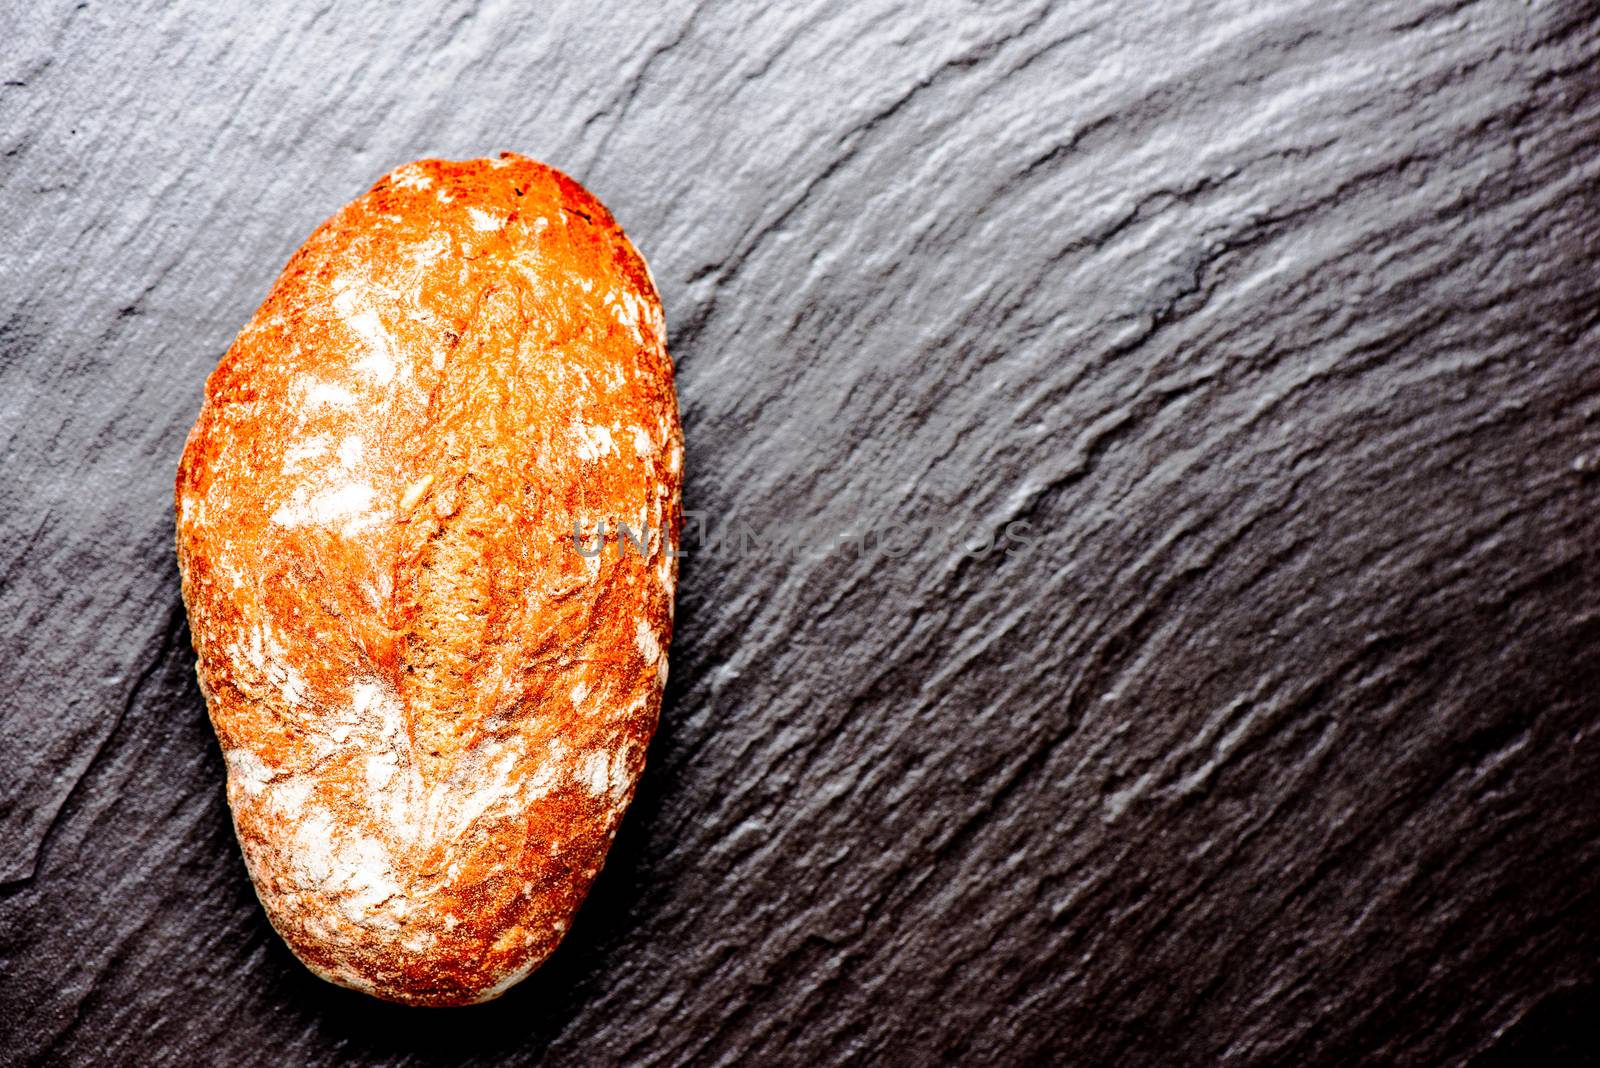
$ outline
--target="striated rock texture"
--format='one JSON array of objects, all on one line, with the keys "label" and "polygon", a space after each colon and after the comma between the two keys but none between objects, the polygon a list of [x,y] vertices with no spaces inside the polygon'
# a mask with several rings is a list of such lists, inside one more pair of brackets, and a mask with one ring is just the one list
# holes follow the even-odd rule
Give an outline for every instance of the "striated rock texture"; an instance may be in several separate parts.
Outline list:
[{"label": "striated rock texture", "polygon": [[[1590,0],[1283,0],[858,3],[302,4],[99,3],[21,6],[0,55],[0,507],[5,688],[0,686],[0,1059],[47,1063],[303,1065],[1524,1065],[1570,1061],[1595,1046],[1600,1007],[1600,476],[1600,9]],[[263,919],[228,822],[222,762],[197,691],[172,558],[171,474],[211,370],[302,236],[387,169],[424,156],[471,158],[510,148],[562,167],[605,201],[649,259],[667,315],[687,449],[684,508],[771,534],[815,526],[819,546],[900,519],[922,533],[914,552],[712,552],[687,516],[667,693],[647,769],[606,863],[561,948],[498,1001],[447,1015],[390,1005],[316,980]],[[967,558],[937,540],[954,531],[976,543],[1027,521],[1028,553]]]},{"label": "striated rock texture", "polygon": [[311,235],[211,376],[177,474],[178,556],[203,692],[228,766],[228,799],[248,868],[272,924],[313,971],[335,982],[407,1004],[447,1005],[492,999],[529,974],[558,944],[604,857],[640,773],[666,678],[683,453],[661,312],[644,264],[603,207],[566,176],[509,153],[496,160],[415,162],[388,175]]}]

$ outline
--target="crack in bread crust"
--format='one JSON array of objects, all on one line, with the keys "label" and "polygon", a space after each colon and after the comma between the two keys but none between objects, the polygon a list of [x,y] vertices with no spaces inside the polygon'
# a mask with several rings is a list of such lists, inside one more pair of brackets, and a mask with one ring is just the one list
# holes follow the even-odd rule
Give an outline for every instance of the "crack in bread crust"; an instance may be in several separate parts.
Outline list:
[{"label": "crack in bread crust", "polygon": [[506,628],[515,608],[530,595],[515,579],[526,567],[517,542],[502,546],[494,537],[501,501],[514,500],[521,486],[519,466],[525,446],[520,432],[535,415],[516,403],[525,321],[520,287],[513,285],[484,292],[465,336],[453,346],[442,379],[430,398],[427,425],[432,446],[418,462],[421,477],[441,486],[431,508],[416,511],[427,491],[405,513],[404,520],[429,532],[421,550],[400,563],[395,584],[398,609],[406,623],[398,685],[406,711],[411,745],[425,782],[439,779],[484,713],[482,684],[486,670],[520,637]]}]

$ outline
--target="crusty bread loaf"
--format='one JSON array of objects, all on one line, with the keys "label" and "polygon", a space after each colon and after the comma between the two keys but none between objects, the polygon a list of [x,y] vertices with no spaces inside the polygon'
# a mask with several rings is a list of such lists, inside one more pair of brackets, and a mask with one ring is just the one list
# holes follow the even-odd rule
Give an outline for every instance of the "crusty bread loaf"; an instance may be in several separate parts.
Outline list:
[{"label": "crusty bread loaf", "polygon": [[[322,977],[396,1001],[440,1006],[492,999],[530,972],[557,945],[602,863],[642,768],[664,685],[675,580],[682,446],[660,303],[644,263],[603,206],[567,176],[508,153],[495,161],[423,161],[397,169],[319,228],[289,262],[266,300],[212,373],[177,475],[178,553],[202,686],[228,766],[228,797],[248,868],[268,917],[297,955]],[[615,536],[617,520],[650,531],[644,550]],[[610,541],[574,543],[574,522],[589,534],[608,521]]]}]

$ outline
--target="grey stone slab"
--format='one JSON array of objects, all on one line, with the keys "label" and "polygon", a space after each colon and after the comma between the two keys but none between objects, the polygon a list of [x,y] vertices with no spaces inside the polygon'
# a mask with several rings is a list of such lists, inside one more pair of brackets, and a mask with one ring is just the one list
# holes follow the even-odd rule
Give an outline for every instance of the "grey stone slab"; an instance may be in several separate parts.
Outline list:
[{"label": "grey stone slab", "polygon": [[[1600,10],[1593,3],[1419,2],[615,4],[107,4],[15,6],[0,51],[0,629],[0,1062],[78,1064],[1515,1064],[1576,1062],[1600,1049],[1600,508]],[[383,1005],[311,978],[266,927],[231,838],[220,761],[194,681],[172,550],[171,478],[207,372],[310,228],[396,163],[517,149],[570,171],[610,205],[648,259],[665,297],[688,445],[687,505],[717,531],[803,535],[801,549],[704,543],[683,568],[668,701],[637,804],[569,940],[543,970],[497,1004],[438,1014]]]}]

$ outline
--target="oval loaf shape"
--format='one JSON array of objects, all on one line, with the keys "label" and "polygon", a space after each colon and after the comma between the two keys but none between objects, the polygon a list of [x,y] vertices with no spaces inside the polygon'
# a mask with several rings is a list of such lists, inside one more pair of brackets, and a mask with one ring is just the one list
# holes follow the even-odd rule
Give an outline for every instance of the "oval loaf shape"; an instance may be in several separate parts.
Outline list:
[{"label": "oval loaf shape", "polygon": [[665,683],[680,524],[682,444],[660,302],[643,261],[602,205],[567,176],[508,153],[495,160],[415,162],[390,173],[306,240],[211,376],[177,474],[178,554],[203,693],[228,766],[228,799],[248,870],[272,924],[302,961],[325,979],[406,1004],[452,1005],[491,999],[530,973],[558,944],[603,860],[643,766]]}]

